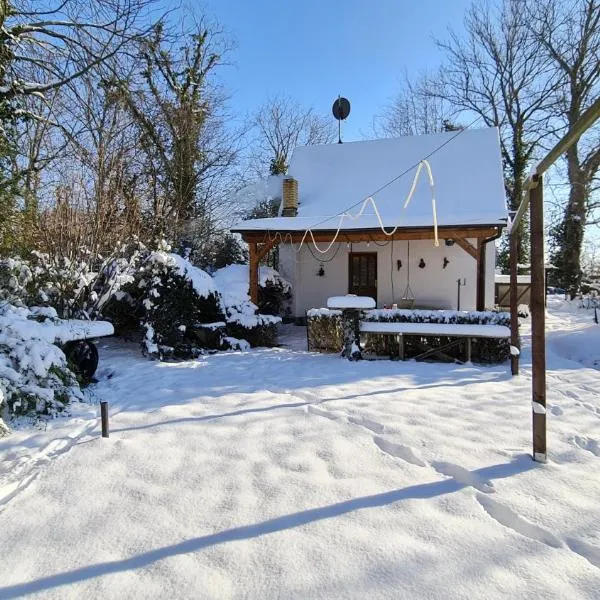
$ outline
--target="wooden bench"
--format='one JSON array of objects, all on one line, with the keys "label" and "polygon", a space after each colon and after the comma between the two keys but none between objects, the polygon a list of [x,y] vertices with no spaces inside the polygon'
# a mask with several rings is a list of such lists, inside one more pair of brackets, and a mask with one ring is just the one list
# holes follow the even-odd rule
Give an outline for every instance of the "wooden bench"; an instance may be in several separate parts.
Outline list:
[{"label": "wooden bench", "polygon": [[466,358],[467,363],[471,361],[471,339],[476,338],[495,338],[508,339],[511,335],[510,329],[506,326],[498,325],[423,323],[397,322],[383,322],[361,321],[360,326],[360,333],[392,335],[397,338],[399,346],[399,356],[400,360],[405,360],[404,341],[404,336],[436,336],[457,338],[453,341],[440,348],[430,348],[415,358],[421,360],[433,355],[437,354],[445,358],[449,358],[443,351],[465,339],[467,343]]}]

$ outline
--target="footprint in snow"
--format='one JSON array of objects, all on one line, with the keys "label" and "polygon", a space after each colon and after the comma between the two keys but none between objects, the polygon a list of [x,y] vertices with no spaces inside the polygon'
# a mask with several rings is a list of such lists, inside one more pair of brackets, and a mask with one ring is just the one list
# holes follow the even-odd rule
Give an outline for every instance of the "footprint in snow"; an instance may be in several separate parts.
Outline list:
[{"label": "footprint in snow", "polygon": [[600,548],[583,541],[572,538],[567,538],[566,541],[568,547],[574,552],[580,555],[597,568],[600,568]]},{"label": "footprint in snow", "polygon": [[588,451],[595,455],[595,456],[600,457],[600,445],[598,441],[594,439],[576,435],[571,438],[571,443],[580,448]]},{"label": "footprint in snow", "polygon": [[594,414],[600,417],[600,408],[597,407],[589,403],[582,403],[582,406]]},{"label": "footprint in snow", "polygon": [[486,494],[495,492],[494,484],[491,481],[483,479],[476,474],[458,465],[447,462],[440,462],[436,461],[431,463],[431,466],[439,473],[443,475],[454,479],[463,485],[472,487]]},{"label": "footprint in snow", "polygon": [[564,412],[562,408],[560,406],[556,405],[551,405],[550,408],[551,413],[555,416],[560,416],[564,414]]},{"label": "footprint in snow", "polygon": [[483,494],[477,494],[476,498],[487,514],[502,525],[512,530],[521,535],[555,548],[559,548],[563,546],[562,542],[549,531],[530,522],[516,513],[511,509],[488,496]]},{"label": "footprint in snow", "polygon": [[363,417],[358,417],[348,416],[347,419],[349,423],[361,426],[375,433],[384,433],[385,429],[385,426],[377,422],[367,418]]},{"label": "footprint in snow", "polygon": [[426,466],[426,462],[416,454],[416,452],[409,446],[394,443],[379,436],[374,436],[373,439],[374,443],[385,453],[414,465],[424,467]]},{"label": "footprint in snow", "polygon": [[330,411],[319,408],[312,405],[307,405],[305,409],[307,413],[326,418],[335,421],[339,420],[339,416]]}]

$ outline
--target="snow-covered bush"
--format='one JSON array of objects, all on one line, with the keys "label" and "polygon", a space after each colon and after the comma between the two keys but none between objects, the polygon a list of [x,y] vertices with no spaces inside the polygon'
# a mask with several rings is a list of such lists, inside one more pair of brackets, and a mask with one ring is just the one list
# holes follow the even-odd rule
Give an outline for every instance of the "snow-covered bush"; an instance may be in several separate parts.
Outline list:
[{"label": "snow-covered bush", "polygon": [[54,416],[61,412],[70,401],[82,397],[76,377],[70,370],[63,352],[49,340],[44,322],[49,319],[59,322],[53,309],[31,309],[15,306],[5,301],[0,303],[0,430],[6,431],[6,427],[2,422],[2,418],[10,418],[17,415],[43,415]]},{"label": "snow-covered bush", "polygon": [[[261,346],[274,346],[277,338],[277,326],[281,321],[281,317],[271,314],[261,314],[258,307],[252,303],[248,294],[249,284],[249,271],[247,265],[235,264],[220,269],[213,274],[214,280],[220,292],[226,314],[227,330],[229,336],[247,340],[252,347]],[[272,307],[281,302],[274,299],[275,295],[281,293],[282,303],[285,295],[289,296],[292,287],[274,270],[268,267],[259,267],[259,297],[269,285],[273,295],[270,301]]]},{"label": "snow-covered bush", "polygon": [[251,347],[265,346],[269,347],[277,344],[277,326],[281,322],[281,318],[277,316],[256,314],[257,315],[236,315],[227,319],[227,332],[230,337],[245,340],[249,343]]},{"label": "snow-covered bush", "polygon": [[82,250],[80,260],[55,259],[36,253],[29,260],[9,259],[0,262],[0,297],[20,306],[40,305],[54,308],[61,317],[79,317],[107,320],[113,324],[116,334],[129,337],[139,334],[144,352],[157,357],[193,357],[204,351],[244,347],[247,340],[252,346],[276,344],[277,325],[281,319],[277,316],[290,294],[290,285],[274,270],[267,267],[260,268],[260,298],[266,314],[261,314],[248,296],[248,265],[231,265],[218,271],[214,278],[177,254],[172,254],[166,242],[161,242],[156,249],[151,249],[135,240],[120,246],[108,257],[94,256]]},{"label": "snow-covered bush", "polygon": [[[168,248],[164,247],[162,249],[151,253],[137,273],[136,281],[138,288],[142,293],[142,304],[146,311],[142,323],[145,330],[143,346],[147,353],[161,357],[190,357],[199,355],[206,348],[198,345],[198,339],[194,333],[195,328],[203,324],[223,321],[224,317],[219,294],[210,276],[178,256],[167,252]],[[215,339],[217,344],[216,349],[221,346],[220,340]]]},{"label": "snow-covered bush", "polygon": [[91,286],[96,276],[92,268],[95,261],[91,254],[83,249],[81,254],[82,258],[76,261],[63,257],[53,257],[37,252],[32,252],[31,257],[26,260],[18,257],[6,259],[0,262],[0,294],[2,299],[27,306],[42,306],[54,308],[61,318],[78,317],[82,312]]}]

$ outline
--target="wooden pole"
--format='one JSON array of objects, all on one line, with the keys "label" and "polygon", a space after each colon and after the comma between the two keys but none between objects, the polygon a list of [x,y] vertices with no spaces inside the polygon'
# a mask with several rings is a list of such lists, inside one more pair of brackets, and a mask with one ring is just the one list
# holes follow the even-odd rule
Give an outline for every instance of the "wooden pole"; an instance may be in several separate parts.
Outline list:
[{"label": "wooden pole", "polygon": [[529,194],[531,238],[531,310],[532,332],[532,395],[533,421],[532,425],[533,433],[533,459],[538,462],[546,462],[547,455],[546,440],[546,370],[545,347],[545,282],[544,237],[543,190],[543,176],[537,175],[532,182],[534,186],[529,189]]},{"label": "wooden pole", "polygon": [[249,294],[252,302],[256,305],[258,305],[258,274],[259,264],[257,243],[251,242],[249,245]]},{"label": "wooden pole", "polygon": [[101,415],[101,422],[102,438],[109,438],[109,432],[108,409],[108,401],[100,401]]},{"label": "wooden pole", "polygon": [[[518,246],[518,241],[517,230],[511,232],[509,239],[510,247],[509,251],[510,255],[510,315],[511,337],[511,346],[520,350],[520,346],[518,328],[518,286],[517,282]],[[511,373],[514,376],[519,374],[519,355],[513,355],[511,348]]]},{"label": "wooden pole", "polygon": [[478,241],[476,258],[477,262],[476,300],[476,311],[485,311],[485,288],[486,258],[486,243],[484,239],[479,239]]}]

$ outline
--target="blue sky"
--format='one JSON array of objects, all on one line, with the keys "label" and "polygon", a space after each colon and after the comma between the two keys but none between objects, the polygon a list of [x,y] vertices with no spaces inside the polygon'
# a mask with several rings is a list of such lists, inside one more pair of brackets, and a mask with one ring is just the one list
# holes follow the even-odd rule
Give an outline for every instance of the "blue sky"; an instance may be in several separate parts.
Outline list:
[{"label": "blue sky", "polygon": [[[344,140],[368,138],[373,118],[393,96],[405,71],[410,75],[438,67],[440,55],[432,38],[445,36],[448,25],[460,31],[464,12],[471,0],[306,0],[293,2],[284,0],[205,0],[206,13],[217,19],[237,45],[230,55],[232,65],[221,70],[221,76],[231,96],[231,108],[235,114],[242,115],[253,111],[264,102],[269,95],[286,94],[322,114],[331,114],[331,105],[339,93],[351,100],[352,112],[345,125]],[[174,4],[176,0],[165,0],[165,4]]]}]

